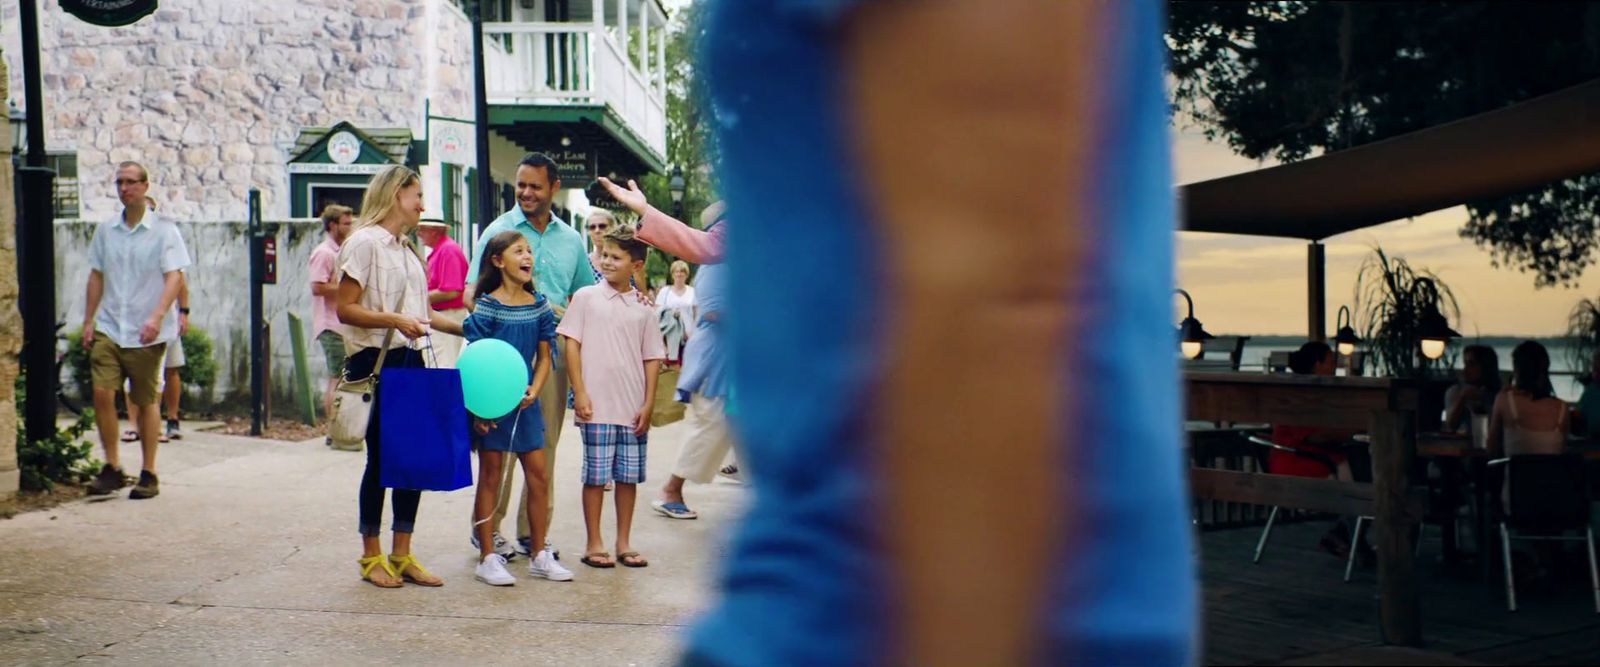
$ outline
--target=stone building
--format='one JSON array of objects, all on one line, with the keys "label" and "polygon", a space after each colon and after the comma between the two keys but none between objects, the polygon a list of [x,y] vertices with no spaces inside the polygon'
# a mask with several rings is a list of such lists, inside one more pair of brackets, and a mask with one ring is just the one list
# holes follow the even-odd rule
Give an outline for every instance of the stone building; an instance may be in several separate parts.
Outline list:
[{"label": "stone building", "polygon": [[[261,189],[264,219],[283,222],[311,217],[330,201],[356,205],[367,178],[388,162],[408,163],[423,175],[425,204],[452,224],[464,245],[474,237],[476,180],[471,29],[460,0],[162,0],[156,13],[130,26],[110,29],[82,23],[49,1],[40,4],[44,104],[35,105],[22,94],[17,0],[0,0],[0,17],[14,114],[44,112],[50,161],[57,167],[57,307],[73,329],[82,321],[84,273],[81,257],[93,225],[120,210],[111,181],[117,162],[134,159],[148,166],[160,212],[179,221],[197,262],[190,276],[195,325],[212,333],[221,368],[220,396],[248,384],[248,366],[239,364],[248,339],[248,247],[243,232],[248,190]],[[656,0],[487,0],[485,32],[492,178],[504,209],[517,159],[530,150],[556,155],[571,196],[558,204],[582,211],[586,205],[579,190],[598,174],[637,175],[662,170],[665,147],[665,12]],[[303,257],[320,238],[314,223],[279,224],[279,284],[265,288],[273,327],[274,378],[292,373],[284,311],[309,317],[310,300]]]},{"label": "stone building", "polygon": [[[20,417],[15,400],[15,381],[19,372],[18,357],[22,341],[22,322],[18,309],[19,287],[18,283],[15,233],[16,211],[12,185],[14,175],[11,166],[11,146],[0,144],[0,510],[8,505],[19,490],[20,476],[15,434]],[[6,62],[0,62],[0,97],[7,91]]]}]

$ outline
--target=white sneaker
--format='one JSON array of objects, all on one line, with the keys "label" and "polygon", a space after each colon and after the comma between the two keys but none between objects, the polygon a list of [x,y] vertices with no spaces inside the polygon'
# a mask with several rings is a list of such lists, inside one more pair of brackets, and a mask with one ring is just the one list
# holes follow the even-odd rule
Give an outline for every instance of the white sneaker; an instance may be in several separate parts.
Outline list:
[{"label": "white sneaker", "polygon": [[509,586],[514,585],[516,580],[505,568],[506,560],[497,554],[490,554],[477,565],[475,572],[476,579],[490,585],[497,586]]},{"label": "white sneaker", "polygon": [[560,556],[560,551],[548,538],[544,543],[544,550],[549,552],[554,559],[559,560]]},{"label": "white sneaker", "polygon": [[574,578],[572,572],[563,567],[548,551],[542,551],[530,561],[529,572],[531,576],[544,578],[554,581],[570,581]]}]

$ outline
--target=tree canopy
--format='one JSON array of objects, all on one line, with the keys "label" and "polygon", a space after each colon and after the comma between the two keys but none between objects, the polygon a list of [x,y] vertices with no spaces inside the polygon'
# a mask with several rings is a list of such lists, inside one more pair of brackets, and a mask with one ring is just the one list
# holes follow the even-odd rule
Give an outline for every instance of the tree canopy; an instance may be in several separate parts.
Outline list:
[{"label": "tree canopy", "polygon": [[[1600,77],[1600,3],[1574,2],[1514,3],[1484,2],[1184,2],[1171,2],[1167,35],[1175,106],[1181,118],[1245,157],[1290,162],[1410,132],[1516,103]],[[1595,259],[1600,219],[1600,173],[1559,182],[1501,199],[1467,202],[1469,218],[1459,234],[1489,252],[1494,264],[1533,273],[1536,286],[1573,285]]]}]

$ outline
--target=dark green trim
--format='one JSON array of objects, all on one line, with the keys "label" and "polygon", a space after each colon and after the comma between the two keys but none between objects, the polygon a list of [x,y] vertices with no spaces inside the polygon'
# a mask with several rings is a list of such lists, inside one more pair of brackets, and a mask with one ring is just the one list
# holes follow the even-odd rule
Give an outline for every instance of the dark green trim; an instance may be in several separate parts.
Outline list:
[{"label": "dark green trim", "polygon": [[[481,210],[479,206],[480,190],[477,183],[477,169],[470,167],[465,170],[465,181],[467,185],[466,209],[470,221],[472,214]],[[478,220],[477,227],[481,230],[489,224],[490,220]],[[469,234],[462,234],[460,238],[470,238]]]},{"label": "dark green trim", "polygon": [[442,219],[453,227],[457,221],[454,206],[454,197],[457,166],[450,164],[442,164],[442,185],[441,199],[443,211]]},{"label": "dark green trim", "polygon": [[601,127],[631,153],[654,172],[665,172],[665,157],[655,153],[639,136],[635,134],[619,116],[606,106],[567,106],[557,107],[510,105],[489,105],[489,122],[491,128],[512,125],[521,122],[560,123],[577,123],[586,120]]},{"label": "dark green trim", "polygon": [[[348,131],[362,143],[362,150],[355,163],[360,164],[392,164],[396,163],[382,145],[361,129],[347,121],[341,121],[331,127],[316,141],[299,154],[290,158],[289,163],[333,163],[327,152],[327,144],[332,137],[342,131]],[[409,147],[406,163],[412,163],[416,146],[414,139]]]}]

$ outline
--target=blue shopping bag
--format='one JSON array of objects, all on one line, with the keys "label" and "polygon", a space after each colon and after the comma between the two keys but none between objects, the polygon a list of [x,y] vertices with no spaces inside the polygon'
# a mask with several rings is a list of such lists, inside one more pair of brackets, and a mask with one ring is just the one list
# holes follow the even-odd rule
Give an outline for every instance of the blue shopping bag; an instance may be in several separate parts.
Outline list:
[{"label": "blue shopping bag", "polygon": [[465,407],[460,373],[456,369],[386,368],[381,371],[378,390],[381,448],[380,484],[388,488],[440,491],[451,491],[472,485],[468,413]]}]

